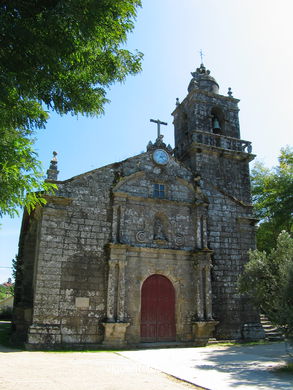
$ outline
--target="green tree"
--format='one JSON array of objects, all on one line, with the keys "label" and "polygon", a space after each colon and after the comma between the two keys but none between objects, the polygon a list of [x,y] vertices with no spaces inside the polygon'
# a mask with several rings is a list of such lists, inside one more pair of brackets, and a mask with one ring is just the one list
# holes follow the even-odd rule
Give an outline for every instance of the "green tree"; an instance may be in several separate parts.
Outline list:
[{"label": "green tree", "polygon": [[14,295],[14,285],[10,286],[6,286],[2,284],[0,286],[0,300],[2,300],[9,297]]},{"label": "green tree", "polygon": [[249,261],[245,266],[244,271],[239,280],[239,292],[248,294],[258,309],[267,316],[270,321],[278,326],[282,327],[287,337],[293,337],[293,291],[292,287],[293,283],[293,240],[287,232],[284,231],[278,236],[276,248],[272,249],[269,254],[263,251],[255,250],[249,252]]},{"label": "green tree", "polygon": [[260,224],[257,233],[257,246],[259,250],[264,250],[268,251],[275,247],[278,235],[283,229],[292,233],[293,219],[293,152],[291,148],[287,148],[281,149],[281,153],[279,159],[279,165],[271,170],[264,167],[263,164],[257,163],[252,171],[251,177],[252,191],[252,195],[255,211],[257,216],[260,220]]},{"label": "green tree", "polygon": [[0,300],[2,300],[6,298],[7,298],[7,289],[4,287],[6,286],[0,285]]},{"label": "green tree", "polygon": [[18,206],[32,206],[45,200],[32,194],[26,199],[26,194],[34,190],[47,191],[53,187],[48,183],[43,183],[41,166],[33,149],[35,130],[44,127],[48,118],[48,110],[52,110],[60,114],[78,114],[94,116],[102,114],[106,101],[106,91],[116,81],[124,81],[127,75],[140,72],[142,54],[138,52],[132,53],[121,46],[126,40],[127,35],[133,28],[137,9],[140,5],[140,0],[10,0],[0,2],[0,161],[0,216],[4,214],[15,215]]}]

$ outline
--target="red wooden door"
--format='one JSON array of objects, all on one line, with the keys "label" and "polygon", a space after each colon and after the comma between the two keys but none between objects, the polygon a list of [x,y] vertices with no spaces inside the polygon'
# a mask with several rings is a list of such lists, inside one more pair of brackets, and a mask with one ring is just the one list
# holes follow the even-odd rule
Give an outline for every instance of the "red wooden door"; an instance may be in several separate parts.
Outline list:
[{"label": "red wooden door", "polygon": [[171,282],[165,277],[161,275],[153,275],[147,278],[143,284],[141,294],[141,341],[147,342],[166,341],[174,341],[176,338],[175,313],[175,291]]}]

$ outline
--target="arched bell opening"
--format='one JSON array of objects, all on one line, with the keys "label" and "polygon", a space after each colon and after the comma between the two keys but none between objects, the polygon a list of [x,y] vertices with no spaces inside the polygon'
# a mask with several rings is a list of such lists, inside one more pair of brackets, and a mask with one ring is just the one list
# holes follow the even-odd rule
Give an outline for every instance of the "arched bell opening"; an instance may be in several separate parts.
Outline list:
[{"label": "arched bell opening", "polygon": [[223,112],[220,108],[216,107],[215,107],[211,110],[212,126],[212,132],[215,134],[224,134],[225,128],[225,118]]}]

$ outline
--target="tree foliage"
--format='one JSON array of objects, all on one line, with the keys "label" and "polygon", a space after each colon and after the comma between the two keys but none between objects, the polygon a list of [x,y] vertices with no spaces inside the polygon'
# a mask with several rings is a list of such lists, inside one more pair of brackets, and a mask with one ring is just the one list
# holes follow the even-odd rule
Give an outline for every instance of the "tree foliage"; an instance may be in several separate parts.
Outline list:
[{"label": "tree foliage", "polygon": [[7,286],[3,284],[0,284],[0,300],[1,300],[5,299],[14,295],[14,285],[9,285]]},{"label": "tree foliage", "polygon": [[140,0],[12,0],[0,2],[0,171],[0,215],[7,213],[13,215],[19,205],[31,205],[40,202],[41,198],[25,199],[25,194],[34,190],[48,191],[50,184],[43,184],[40,164],[33,149],[33,132],[44,127],[48,118],[47,110],[52,110],[60,114],[100,115],[107,101],[106,90],[116,81],[124,81],[127,75],[137,73],[141,68],[141,53],[132,53],[121,46],[126,40],[127,35],[133,28],[137,8],[140,4]]},{"label": "tree foliage", "polygon": [[293,240],[287,232],[283,231],[278,237],[277,242],[277,246],[268,254],[263,251],[255,250],[249,252],[249,261],[246,265],[243,273],[240,278],[239,284],[241,293],[247,293],[260,311],[266,315],[271,322],[281,327],[288,336],[293,337],[293,244]]},{"label": "tree foliage", "polygon": [[271,170],[267,169],[260,163],[256,164],[251,174],[252,192],[253,202],[257,217],[260,219],[260,225],[257,232],[257,246],[259,250],[264,250],[268,251],[275,247],[278,235],[283,229],[292,233],[293,219],[293,152],[291,148],[287,148],[281,149],[281,153],[279,159],[279,165]]},{"label": "tree foliage", "polygon": [[33,149],[33,141],[30,130],[20,127],[17,129],[11,126],[2,127],[0,123],[0,215],[7,214],[11,216],[18,213],[18,207],[25,206],[30,211],[37,204],[43,204],[44,200],[39,192],[34,192],[34,190],[52,192],[56,186],[52,183],[44,182],[41,165],[37,158],[37,156]]}]

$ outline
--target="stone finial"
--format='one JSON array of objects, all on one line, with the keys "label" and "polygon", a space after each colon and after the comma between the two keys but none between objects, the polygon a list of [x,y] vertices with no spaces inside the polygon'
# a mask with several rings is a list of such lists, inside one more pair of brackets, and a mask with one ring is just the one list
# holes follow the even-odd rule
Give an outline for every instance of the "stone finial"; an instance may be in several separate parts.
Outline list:
[{"label": "stone finial", "polygon": [[210,75],[210,70],[207,70],[203,63],[201,63],[200,67],[196,69],[196,71],[195,72],[191,72],[192,78],[188,87],[188,92],[190,92],[195,89],[199,89],[208,91],[214,93],[218,94],[219,92],[219,86],[215,79]]},{"label": "stone finial", "polygon": [[178,96],[176,99],[176,106],[179,106],[180,104]]},{"label": "stone finial", "polygon": [[230,87],[228,89],[228,93],[227,93],[229,97],[233,97],[232,91]]},{"label": "stone finial", "polygon": [[59,173],[57,165],[58,161],[56,155],[57,157],[57,153],[55,150],[53,153],[53,157],[50,163],[49,169],[47,171],[47,180],[51,180],[56,181],[58,180],[58,175]]},{"label": "stone finial", "polygon": [[150,140],[147,146],[147,151],[154,149],[153,148],[153,144],[151,140]]},{"label": "stone finial", "polygon": [[167,146],[168,153],[169,152],[171,155],[173,153],[173,149],[169,143]]}]

